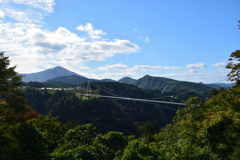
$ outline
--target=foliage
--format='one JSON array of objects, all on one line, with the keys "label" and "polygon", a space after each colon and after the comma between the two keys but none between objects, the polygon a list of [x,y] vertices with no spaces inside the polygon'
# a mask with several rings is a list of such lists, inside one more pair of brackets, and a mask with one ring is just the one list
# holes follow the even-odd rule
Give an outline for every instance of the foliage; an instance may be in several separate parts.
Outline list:
[{"label": "foliage", "polygon": [[228,76],[228,80],[233,81],[235,81],[235,85],[240,85],[240,61],[239,63],[240,59],[240,50],[236,50],[236,51],[231,53],[230,57],[231,57],[233,58],[229,58],[229,62],[230,61],[227,65],[226,67],[227,69],[231,69],[231,70],[227,76]]},{"label": "foliage", "polygon": [[91,143],[93,138],[95,135],[94,131],[96,128],[91,125],[93,124],[87,124],[85,125],[79,125],[74,128],[75,129],[70,129],[64,136],[60,141],[59,145],[61,146],[57,147],[60,149],[58,150],[64,150],[73,149],[81,145],[86,145]]},{"label": "foliage", "polygon": [[240,124],[239,126],[240,118],[240,89],[228,89],[230,90],[223,91],[216,96],[215,96],[210,100],[204,103],[199,102],[197,98],[192,98],[186,103],[188,107],[178,111],[176,118],[174,120],[174,125],[168,125],[166,129],[162,132],[154,136],[157,143],[153,144],[161,147],[161,151],[164,155],[166,159],[237,159],[239,151],[240,135]]},{"label": "foliage", "polygon": [[130,142],[129,142],[128,146],[124,149],[124,152],[121,158],[123,160],[154,160],[161,159],[161,157],[159,153],[156,149],[154,149],[148,145],[143,143],[143,142],[135,140],[134,140]]},{"label": "foliage", "polygon": [[[37,117],[40,115],[35,111],[33,111],[31,107],[27,106],[26,101],[27,100],[23,97],[23,93],[17,88],[24,84],[21,80],[22,76],[17,75],[15,71],[16,66],[12,67],[9,67],[10,63],[8,57],[4,57],[4,53],[0,53],[0,95],[1,99],[0,104],[0,140],[1,144],[0,149],[0,159],[42,159],[45,155],[45,146],[42,140],[42,135],[33,126],[26,123],[29,120]],[[38,157],[34,157],[35,154]]]},{"label": "foliage", "polygon": [[[172,119],[175,114],[175,110],[170,110],[163,108],[167,106],[178,109],[178,106],[168,105],[164,105],[164,107],[144,103],[128,101],[116,101],[108,100],[97,98],[91,98],[88,100],[82,98],[82,96],[77,97],[74,93],[62,91],[55,91],[50,94],[45,90],[42,91],[31,88],[27,88],[25,91],[25,96],[28,100],[28,104],[34,107],[34,109],[44,115],[55,116],[53,117],[59,116],[59,120],[64,123],[68,121],[72,121],[76,125],[80,125],[88,123],[92,123],[97,127],[96,132],[104,134],[110,131],[117,131],[122,132],[126,135],[133,135],[140,136],[139,129],[147,122],[151,123],[156,131],[159,131],[161,127],[165,126]],[[113,92],[120,92],[120,95],[129,95],[135,97],[149,97],[155,94],[140,89],[131,85],[116,83],[98,83],[96,84],[107,90],[111,87]],[[93,89],[97,90],[96,88]]]},{"label": "foliage", "polygon": [[20,159],[28,159],[37,160],[45,159],[46,157],[46,153],[47,147],[45,143],[44,144],[43,136],[36,128],[31,125],[25,123],[23,124],[22,124],[17,128],[14,131],[14,135],[16,138],[18,147],[16,153],[17,151],[19,157],[15,157],[15,158]]},{"label": "foliage", "polygon": [[17,66],[11,67],[9,67],[11,61],[7,58],[9,57],[4,57],[4,53],[2,51],[0,54],[0,99],[1,97],[0,106],[0,123],[2,122],[6,122],[10,124],[12,124],[18,122],[22,122],[26,121],[25,117],[24,116],[27,112],[31,111],[31,108],[27,108],[26,101],[23,97],[23,93],[22,92],[18,90],[18,87],[24,84],[21,80],[22,76],[16,75],[18,74],[14,71],[16,67]]},{"label": "foliage", "polygon": [[114,131],[111,131],[107,133],[104,135],[100,135],[102,134],[97,135],[93,142],[93,144],[99,151],[100,159],[104,159],[108,160],[115,159],[113,158],[117,155],[121,155],[122,154],[124,149],[127,145],[128,141],[127,137],[125,137],[122,133]]},{"label": "foliage", "polygon": [[47,146],[48,151],[49,153],[51,152],[57,147],[59,139],[63,138],[64,132],[62,128],[62,123],[57,120],[57,118],[50,118],[40,115],[38,118],[28,121],[28,124],[35,127],[42,135],[44,142]]},{"label": "foliage", "polygon": [[214,88],[210,93],[209,91],[209,98],[213,98],[211,97],[215,96],[220,92],[218,90]]}]

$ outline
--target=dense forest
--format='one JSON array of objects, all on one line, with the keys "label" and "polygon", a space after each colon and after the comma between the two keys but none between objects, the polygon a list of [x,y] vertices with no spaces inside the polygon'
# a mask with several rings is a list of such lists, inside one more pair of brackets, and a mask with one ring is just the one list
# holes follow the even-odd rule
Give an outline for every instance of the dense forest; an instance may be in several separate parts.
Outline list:
[{"label": "dense forest", "polygon": [[[49,92],[46,90],[40,91],[29,87],[24,93],[17,88],[23,84],[20,77],[15,71],[15,67],[9,67],[10,63],[9,59],[0,52],[0,79],[1,83],[0,90],[0,159],[15,160],[27,159],[32,160],[55,159],[53,160],[84,159],[89,160],[116,159],[129,160],[162,159],[239,159],[240,155],[240,99],[239,74],[240,64],[230,62],[228,66],[232,70],[229,74],[228,78],[236,83],[233,88],[216,92],[212,92],[210,100],[202,101],[197,97],[193,97],[186,101],[186,107],[178,110],[175,117],[170,124],[163,127],[164,119],[158,106],[150,104],[141,104],[137,102],[119,101],[105,100],[97,98],[86,99],[72,92],[57,91],[53,92]],[[111,93],[130,97],[138,95],[136,98],[154,98],[159,94],[157,90],[151,92],[138,89],[129,85],[124,86],[112,83],[98,83],[98,85],[107,90],[111,88]],[[239,60],[240,56],[240,51],[238,50],[231,54],[232,58]],[[173,116],[176,112],[170,113],[165,110],[166,114]],[[95,92],[102,92],[97,88],[93,88]]]}]

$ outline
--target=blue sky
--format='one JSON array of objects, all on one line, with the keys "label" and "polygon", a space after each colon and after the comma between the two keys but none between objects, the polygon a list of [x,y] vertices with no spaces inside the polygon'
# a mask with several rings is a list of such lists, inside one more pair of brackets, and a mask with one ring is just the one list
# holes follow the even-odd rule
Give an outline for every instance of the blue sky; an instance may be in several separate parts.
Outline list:
[{"label": "blue sky", "polygon": [[4,51],[6,55],[10,57],[12,65],[17,65],[17,71],[21,73],[32,73],[55,67],[60,66],[87,77],[100,79],[105,78],[109,78],[117,80],[123,77],[128,76],[136,79],[148,74],[148,75],[166,77],[186,81],[210,83],[219,81],[225,79],[228,72],[225,68],[228,59],[231,52],[240,49],[240,31],[237,26],[240,19],[240,0],[168,0],[153,0],[149,1],[143,0],[100,0],[72,0],[68,1],[60,0],[0,0],[0,51]]}]

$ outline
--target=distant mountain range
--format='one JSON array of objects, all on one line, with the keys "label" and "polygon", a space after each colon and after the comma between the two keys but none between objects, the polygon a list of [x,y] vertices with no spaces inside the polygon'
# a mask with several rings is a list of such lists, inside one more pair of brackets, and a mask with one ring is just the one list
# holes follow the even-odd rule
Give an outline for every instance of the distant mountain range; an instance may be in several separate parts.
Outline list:
[{"label": "distant mountain range", "polygon": [[232,84],[222,83],[212,83],[208,84],[205,85],[207,85],[218,90],[222,87],[225,89],[231,88],[232,86]]},{"label": "distant mountain range", "polygon": [[[136,86],[143,89],[150,90],[156,89],[161,91],[162,92],[166,92],[184,90],[186,91],[198,89],[197,92],[202,92],[209,93],[213,88],[220,89],[220,87],[222,87],[226,89],[232,87],[231,84],[219,83],[213,83],[209,84],[197,83],[182,81],[180,81],[168,78],[160,77],[155,77],[147,75],[137,80],[129,77],[124,77],[118,80],[117,82],[135,85]],[[24,82],[36,81],[39,82],[47,82],[51,83],[54,82],[58,82],[78,85],[88,81],[93,82],[116,82],[115,80],[109,79],[105,79],[99,80],[95,79],[91,79],[70,71],[60,66],[40,72],[29,74],[20,74],[26,76],[22,78]]]},{"label": "distant mountain range", "polygon": [[82,83],[90,81],[91,82],[117,82],[111,79],[105,79],[99,80],[95,79],[91,79],[81,76],[72,75],[70,76],[61,76],[51,79],[50,79],[44,82],[50,82],[48,83],[56,82],[60,82],[70,84],[76,84],[74,85],[82,84]]},{"label": "distant mountain range", "polygon": [[[204,85],[206,85],[209,87],[214,88],[219,90],[222,86],[225,89],[231,88],[232,86],[232,84],[224,83],[212,83],[208,84],[198,83],[189,82],[179,81],[167,78],[161,77],[152,77],[148,75],[145,76],[137,80],[129,77],[123,77],[117,81],[121,83],[132,84],[141,88],[149,90],[156,89],[164,91],[168,91],[170,90],[172,91],[181,89],[179,90],[181,90],[185,88],[187,86],[191,88],[200,87]],[[169,89],[169,85],[171,86]],[[180,85],[181,83],[181,87]],[[177,89],[176,87],[177,85]],[[191,86],[193,87],[190,87]]]}]

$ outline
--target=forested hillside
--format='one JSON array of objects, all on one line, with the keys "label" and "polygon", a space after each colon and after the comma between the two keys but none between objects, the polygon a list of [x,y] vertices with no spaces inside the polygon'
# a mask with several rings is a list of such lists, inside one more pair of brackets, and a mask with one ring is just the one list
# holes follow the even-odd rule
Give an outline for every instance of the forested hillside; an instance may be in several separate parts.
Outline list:
[{"label": "forested hillside", "polygon": [[[88,100],[84,97],[80,96],[74,92],[56,91],[39,90],[29,87],[24,92],[26,100],[27,98],[28,105],[33,106],[33,109],[42,114],[55,117],[58,116],[60,121],[64,123],[70,121],[77,125],[89,123],[94,123],[94,125],[98,126],[96,131],[99,133],[105,133],[112,130],[124,132],[125,135],[134,135],[139,136],[144,126],[148,123],[152,124],[155,130],[158,131],[163,127],[170,123],[178,109],[184,107],[182,106],[166,104],[156,104],[139,102],[118,100],[118,101],[109,99],[97,98],[91,98]],[[163,93],[157,90],[149,91],[144,90],[132,85],[115,82],[94,82],[91,86],[93,94],[108,95],[119,96],[126,97],[159,100],[178,102],[187,101],[190,97],[195,96],[201,97],[202,102],[207,98],[202,95],[191,92],[183,94],[177,92],[167,92]],[[86,83],[81,87],[86,88]],[[177,95],[174,97],[171,95]]]},{"label": "forested hillside", "polygon": [[[54,91],[50,93],[47,90],[41,91],[31,88],[27,88],[24,93],[29,105],[32,106],[35,110],[44,115],[53,116],[58,116],[60,121],[64,123],[68,121],[72,121],[76,125],[91,123],[98,126],[96,131],[99,133],[105,133],[112,130],[124,132],[125,135],[139,135],[144,125],[151,123],[154,127],[156,131],[160,131],[160,128],[171,122],[172,119],[175,115],[176,109],[183,107],[181,106],[165,104],[155,104],[120,100],[118,101],[114,101],[110,99],[90,98],[89,100],[81,96],[79,98],[75,92],[58,91]],[[134,86],[125,84],[117,83],[112,83],[100,82],[102,83],[95,83],[103,88],[121,96],[140,98],[151,98],[155,96],[153,93],[145,91]],[[95,93],[104,95],[103,91],[96,88],[97,87],[92,87]]]},{"label": "forested hillside", "polygon": [[[179,81],[167,78],[161,77],[154,77],[147,75],[137,80],[134,84],[135,85],[140,88],[142,88],[147,90],[151,90],[156,89],[162,92],[181,91],[185,91],[194,90],[196,91],[193,92],[201,93],[206,94],[210,92],[213,89],[202,83],[196,83],[183,81]],[[198,89],[196,90],[195,89]]]}]

